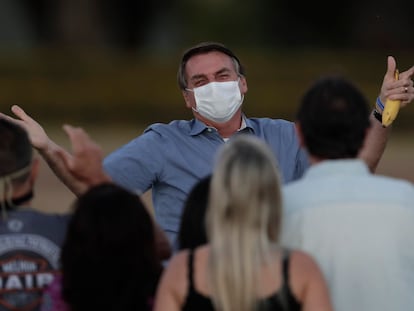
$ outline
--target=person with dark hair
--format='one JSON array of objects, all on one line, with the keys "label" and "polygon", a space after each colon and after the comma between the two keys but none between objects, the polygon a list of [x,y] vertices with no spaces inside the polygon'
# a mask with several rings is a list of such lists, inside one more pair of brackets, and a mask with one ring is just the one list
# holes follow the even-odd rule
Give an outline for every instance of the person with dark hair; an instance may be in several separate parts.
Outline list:
[{"label": "person with dark hair", "polygon": [[211,174],[196,183],[190,192],[185,202],[178,234],[178,239],[179,249],[186,249],[188,248],[193,249],[199,246],[207,243],[207,237],[205,225],[205,216],[208,203],[209,190],[210,188]]},{"label": "person with dark hair", "polygon": [[359,89],[344,78],[335,76],[321,78],[311,86],[305,94],[298,109],[296,126],[300,142],[309,155],[311,165],[302,178],[284,186],[284,218],[282,236],[282,242],[286,246],[303,250],[314,256],[322,270],[329,286],[335,311],[356,310],[408,310],[414,306],[414,241],[414,185],[408,181],[372,174],[365,162],[358,158],[366,137],[373,129],[367,116],[369,112],[367,101]]},{"label": "person with dark hair", "polygon": [[[210,42],[203,42],[185,51],[180,62],[178,70],[178,82],[186,107],[191,110],[194,117],[192,120],[176,120],[166,124],[154,124],[149,126],[144,133],[113,152],[104,161],[105,170],[114,182],[133,191],[143,193],[151,189],[156,219],[175,245],[184,203],[190,190],[197,181],[211,173],[214,154],[225,142],[237,133],[246,131],[267,142],[278,161],[283,182],[287,183],[300,178],[309,165],[308,158],[298,142],[293,122],[277,119],[247,117],[242,111],[242,105],[248,88],[245,70],[238,57],[229,49],[220,43]],[[44,156],[55,172],[75,193],[79,192],[78,185],[60,171],[60,158],[56,157],[56,150],[60,148],[44,133],[43,129],[18,106],[13,106],[12,111],[30,131],[33,145]],[[397,82],[394,77],[396,63],[393,57],[389,57],[387,71],[384,77],[378,101],[384,103],[387,98],[401,101],[401,105],[405,106],[414,99],[414,90],[411,78],[414,73],[414,66],[400,74]],[[367,162],[371,170],[375,170],[386,145],[389,128],[383,128],[371,113],[372,130],[359,156]],[[375,115],[380,115],[383,108],[377,105]]]},{"label": "person with dark hair", "polygon": [[363,146],[366,134],[370,128],[369,113],[369,109],[366,100],[358,89],[349,82],[340,77],[333,76],[318,80],[308,91],[304,96],[297,114],[297,126],[301,133],[300,137],[306,145],[305,149],[310,153],[310,159],[318,158],[327,159],[333,159],[356,158]]},{"label": "person with dark hair", "polygon": [[27,133],[25,129],[7,120],[0,118],[0,205],[1,209],[0,224],[0,310],[21,310],[32,311],[39,310],[43,290],[52,281],[59,270],[59,257],[67,226],[70,216],[57,214],[45,213],[31,207],[39,166],[39,159],[33,156],[33,150]]},{"label": "person with dark hair", "polygon": [[161,262],[157,254],[153,224],[151,217],[139,197],[132,193],[112,183],[104,184],[92,188],[78,198],[74,205],[74,214],[69,224],[67,234],[62,249],[61,261],[62,267],[61,283],[56,283],[46,290],[44,297],[43,311],[62,310],[79,311],[85,310],[151,310],[155,292],[162,269]]}]

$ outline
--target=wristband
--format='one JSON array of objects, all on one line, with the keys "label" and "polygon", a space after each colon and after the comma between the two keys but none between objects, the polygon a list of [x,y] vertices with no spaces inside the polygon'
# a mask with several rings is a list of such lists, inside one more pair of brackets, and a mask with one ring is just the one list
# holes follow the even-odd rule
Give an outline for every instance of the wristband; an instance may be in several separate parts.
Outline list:
[{"label": "wristband", "polygon": [[376,100],[376,103],[379,109],[382,111],[384,110],[384,105],[381,100],[379,96],[378,96]]},{"label": "wristband", "polygon": [[382,124],[382,114],[375,108],[374,107],[373,113],[374,117]]}]

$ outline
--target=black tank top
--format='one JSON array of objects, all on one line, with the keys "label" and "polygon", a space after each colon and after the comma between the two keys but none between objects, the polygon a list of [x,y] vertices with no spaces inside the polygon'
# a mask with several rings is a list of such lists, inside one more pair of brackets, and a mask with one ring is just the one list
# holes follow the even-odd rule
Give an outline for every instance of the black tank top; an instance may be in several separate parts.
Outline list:
[{"label": "black tank top", "polygon": [[[293,295],[289,286],[289,252],[285,249],[283,253],[282,272],[283,276],[281,288],[274,294],[266,298],[258,300],[258,310],[263,311],[271,310],[274,311],[301,311],[301,305]],[[190,311],[194,310],[201,311],[213,311],[215,310],[211,299],[197,291],[194,286],[193,269],[193,265],[194,257],[193,250],[189,250],[188,270],[189,284],[189,288],[187,297],[181,311]]]}]

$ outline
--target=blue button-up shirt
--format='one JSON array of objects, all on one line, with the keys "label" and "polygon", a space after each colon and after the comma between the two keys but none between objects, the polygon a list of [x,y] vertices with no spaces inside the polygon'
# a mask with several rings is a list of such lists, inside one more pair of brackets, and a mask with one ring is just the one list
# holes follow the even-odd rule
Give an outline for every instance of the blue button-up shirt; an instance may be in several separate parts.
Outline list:
[{"label": "blue button-up shirt", "polygon": [[[216,129],[207,126],[199,120],[194,119],[189,121],[185,120],[179,120],[173,121],[168,124],[153,124],[146,129],[143,134],[111,153],[104,161],[104,168],[116,183],[135,192],[144,192],[151,188],[156,220],[169,236],[173,244],[180,224],[180,218],[185,201],[190,190],[198,180],[212,173],[216,152],[225,142]],[[277,159],[283,182],[288,182],[301,177],[304,171],[308,166],[308,159],[304,150],[300,148],[293,123],[285,120],[265,118],[245,118],[245,127],[237,133],[250,133],[262,139],[268,143]]]}]

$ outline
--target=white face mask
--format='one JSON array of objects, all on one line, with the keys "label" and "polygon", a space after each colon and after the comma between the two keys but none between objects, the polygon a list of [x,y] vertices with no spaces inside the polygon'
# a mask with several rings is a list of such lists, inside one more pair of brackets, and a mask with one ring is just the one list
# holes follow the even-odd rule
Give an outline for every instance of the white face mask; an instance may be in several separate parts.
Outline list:
[{"label": "white face mask", "polygon": [[243,100],[239,87],[239,80],[236,81],[218,82],[211,82],[207,84],[188,91],[193,91],[195,96],[196,106],[197,107],[192,109],[197,112],[202,116],[217,123],[222,123],[226,122],[232,118],[241,105]]}]

